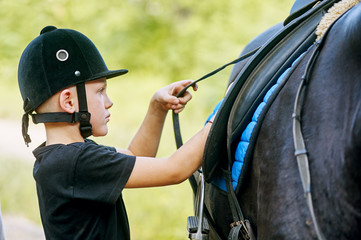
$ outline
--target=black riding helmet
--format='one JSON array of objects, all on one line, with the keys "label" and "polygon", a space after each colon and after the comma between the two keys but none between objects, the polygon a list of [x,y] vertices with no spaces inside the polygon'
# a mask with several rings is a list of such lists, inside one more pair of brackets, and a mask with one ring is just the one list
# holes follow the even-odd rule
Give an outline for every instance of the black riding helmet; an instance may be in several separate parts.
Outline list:
[{"label": "black riding helmet", "polygon": [[[92,133],[90,121],[90,114],[87,109],[85,89],[85,82],[102,78],[112,78],[129,72],[125,69],[109,71],[101,55],[94,44],[83,34],[74,30],[68,29],[58,29],[53,26],[47,26],[41,30],[40,35],[31,42],[25,49],[20,59],[18,71],[18,82],[23,101],[23,105],[24,113],[22,121],[22,132],[24,140],[27,145],[32,141],[27,133],[28,129],[29,114],[31,115],[34,123],[57,122],[80,122],[80,129],[81,133],[84,138],[89,137]],[[78,94],[79,111],[72,114],[64,112],[35,114],[33,111],[49,98],[61,90],[72,85],[76,85]]]}]

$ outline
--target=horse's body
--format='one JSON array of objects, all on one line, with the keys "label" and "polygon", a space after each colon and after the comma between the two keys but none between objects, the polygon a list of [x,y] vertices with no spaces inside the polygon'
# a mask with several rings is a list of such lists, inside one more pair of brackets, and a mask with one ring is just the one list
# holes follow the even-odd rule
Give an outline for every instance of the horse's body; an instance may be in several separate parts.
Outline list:
[{"label": "horse's body", "polygon": [[[311,190],[316,219],[326,239],[361,239],[361,45],[361,4],[358,4],[338,20],[332,27],[311,71],[310,79],[302,107],[301,124],[309,159],[311,179]],[[265,109],[263,122],[256,123],[261,126],[254,137],[255,143],[244,179],[241,186],[237,191],[237,198],[245,216],[251,223],[257,239],[317,239],[315,229],[306,202],[294,151],[292,128],[292,114],[297,90],[309,59],[316,46],[312,46],[293,69],[287,81],[279,85],[276,95],[269,104],[269,108]],[[207,182],[205,202],[215,229],[222,238],[226,238],[230,230],[229,224],[233,222],[226,193]],[[210,234],[210,239],[216,239],[213,229]],[[246,65],[242,63],[238,69]]]}]

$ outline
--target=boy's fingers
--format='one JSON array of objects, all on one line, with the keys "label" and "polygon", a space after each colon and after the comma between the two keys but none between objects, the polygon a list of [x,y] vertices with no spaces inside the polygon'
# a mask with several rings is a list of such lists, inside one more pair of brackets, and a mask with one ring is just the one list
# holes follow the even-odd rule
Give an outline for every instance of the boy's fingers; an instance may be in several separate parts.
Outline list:
[{"label": "boy's fingers", "polygon": [[190,79],[186,79],[188,80],[184,80],[177,82],[180,83],[183,87],[183,88],[192,83],[194,81]]},{"label": "boy's fingers", "polygon": [[192,88],[193,88],[194,91],[197,91],[198,89],[198,84],[193,84]]},{"label": "boy's fingers", "polygon": [[163,100],[162,100],[163,102],[171,105],[175,105],[179,104],[180,100],[176,97],[171,94],[166,94],[163,96]]},{"label": "boy's fingers", "polygon": [[[176,95],[180,92],[187,86],[193,82],[193,80],[183,80],[181,81],[175,82],[174,85],[173,92],[171,92],[175,95]],[[196,91],[198,87],[195,83],[194,85],[192,85],[193,90]]]},{"label": "boy's fingers", "polygon": [[182,107],[173,109],[174,113],[176,113],[176,114],[181,112],[182,110],[183,112],[184,106],[183,104]]},{"label": "boy's fingers", "polygon": [[174,112],[175,114],[179,114],[183,109],[175,109]]},{"label": "boy's fingers", "polygon": [[185,96],[183,96],[179,98],[177,99],[179,99],[181,104],[185,104],[192,99],[192,94],[188,91],[186,91],[184,95]]},{"label": "boy's fingers", "polygon": [[[192,99],[192,95],[187,89],[185,92],[182,97],[174,97],[187,86],[193,82],[193,80],[183,80],[174,83],[169,91],[169,93],[167,97],[165,97],[164,101],[167,102],[166,108],[171,109],[176,113],[177,113],[181,112],[184,108],[187,102],[191,100]],[[199,85],[195,84],[191,86],[194,91],[197,91]]]}]

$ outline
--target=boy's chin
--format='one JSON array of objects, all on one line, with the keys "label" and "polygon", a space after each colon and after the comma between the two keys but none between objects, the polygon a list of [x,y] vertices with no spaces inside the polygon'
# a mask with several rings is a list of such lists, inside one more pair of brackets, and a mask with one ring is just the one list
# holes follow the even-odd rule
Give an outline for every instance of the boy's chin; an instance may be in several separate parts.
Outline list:
[{"label": "boy's chin", "polygon": [[107,135],[108,133],[108,129],[101,131],[93,131],[93,134],[91,134],[95,137],[102,137]]}]

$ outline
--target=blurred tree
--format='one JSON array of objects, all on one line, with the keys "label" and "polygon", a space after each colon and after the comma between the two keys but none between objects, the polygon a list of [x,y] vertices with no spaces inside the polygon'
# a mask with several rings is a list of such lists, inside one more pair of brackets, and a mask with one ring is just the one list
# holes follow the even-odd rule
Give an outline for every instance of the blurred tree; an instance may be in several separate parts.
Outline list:
[{"label": "blurred tree", "polygon": [[[0,62],[1,68],[0,75],[2,82],[12,91],[16,91],[17,65],[21,53],[30,40],[37,36],[42,28],[47,25],[54,25],[61,28],[72,28],[83,32],[95,42],[110,68],[126,67],[132,72],[129,76],[142,81],[146,78],[167,83],[181,79],[196,78],[232,59],[236,58],[246,42],[268,27],[284,19],[287,15],[292,2],[285,0],[242,0],[223,1],[215,0],[200,1],[188,0],[129,0],[125,1],[113,0],[102,1],[88,0],[16,0],[0,0]],[[227,75],[221,73],[220,81],[211,81],[214,86],[211,90],[212,95],[221,96],[224,92]],[[5,114],[11,114],[10,110],[0,110],[0,116]]]},{"label": "blurred tree", "polygon": [[[146,103],[154,90],[176,80],[191,78],[195,79],[237,57],[246,43],[262,31],[286,18],[293,2],[288,0],[228,0],[224,1],[214,0],[201,1],[193,0],[109,0],[0,0],[0,76],[2,93],[0,97],[0,117],[20,121],[22,112],[22,103],[17,84],[17,68],[20,55],[28,43],[39,34],[41,29],[47,25],[52,25],[62,28],[72,28],[84,33],[94,42],[102,54],[110,69],[126,68],[131,71],[126,76],[127,81],[114,81],[111,95],[115,103],[130,101],[119,110],[112,112],[112,121],[117,125],[109,135],[107,144],[126,146],[142,119],[146,110]],[[173,190],[173,196],[168,194],[171,188],[167,190],[152,190],[132,191],[128,193],[129,199],[127,203],[130,216],[131,226],[138,239],[186,239],[185,224],[187,213],[192,210],[190,191],[187,196],[178,189]],[[197,91],[197,104],[189,104],[182,116],[183,129],[193,133],[202,125],[202,121],[224,94],[230,68],[213,77]],[[171,136],[163,140],[160,152],[164,155],[173,150],[174,144]],[[136,213],[140,199],[145,201],[144,195],[156,198],[160,201],[143,203],[142,210]],[[147,212],[147,219],[145,219],[143,209]],[[168,191],[164,196],[161,191]],[[124,111],[128,114],[124,118]],[[136,102],[130,103],[135,98]]]},{"label": "blurred tree", "polygon": [[10,63],[18,59],[19,55],[27,43],[38,34],[42,27],[46,25],[53,25],[78,29],[86,34],[99,45],[104,55],[110,55],[111,65],[123,65],[134,71],[142,71],[148,74],[161,74],[171,81],[185,75],[185,72],[192,72],[198,69],[202,72],[212,66],[216,66],[236,56],[246,42],[252,37],[272,23],[282,20],[287,14],[290,4],[285,0],[264,1],[260,0],[226,1],[211,0],[205,1],[183,0],[163,0],[93,1],[49,0],[45,1],[25,0],[12,1],[8,0],[1,0],[0,16],[2,20],[0,24],[1,33],[0,44],[2,61],[9,63],[1,66],[8,67]]}]

